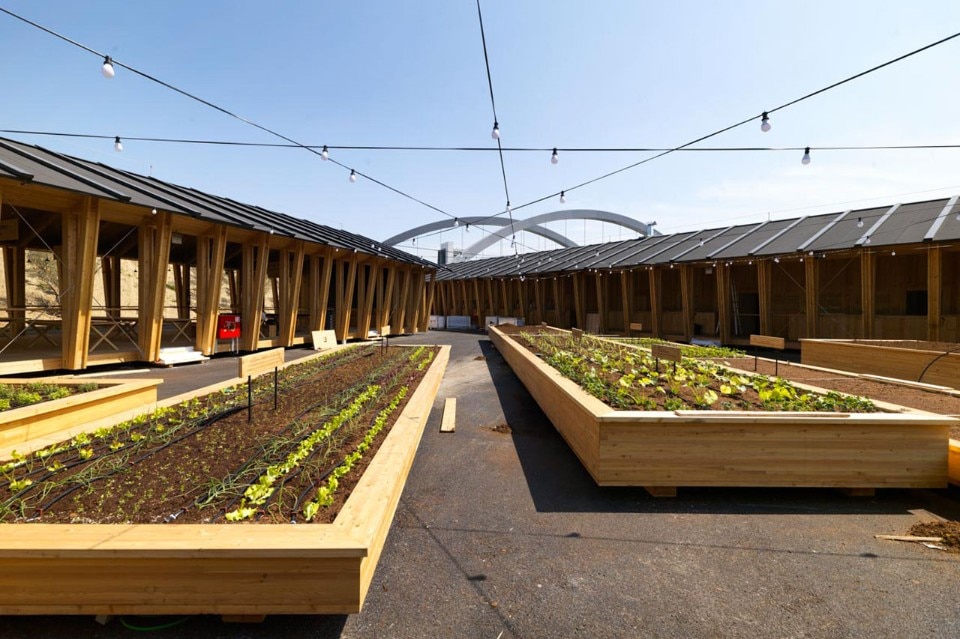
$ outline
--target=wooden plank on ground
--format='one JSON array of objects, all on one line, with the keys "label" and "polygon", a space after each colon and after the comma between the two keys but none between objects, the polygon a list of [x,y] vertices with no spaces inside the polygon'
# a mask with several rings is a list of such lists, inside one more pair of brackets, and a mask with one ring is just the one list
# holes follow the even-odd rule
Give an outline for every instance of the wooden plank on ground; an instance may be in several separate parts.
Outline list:
[{"label": "wooden plank on ground", "polygon": [[682,352],[680,347],[667,345],[655,344],[651,346],[651,352],[654,358],[678,362],[682,362]]},{"label": "wooden plank on ground", "polygon": [[317,350],[324,350],[332,348],[337,345],[336,334],[335,330],[319,330],[317,331],[311,331],[314,349]]},{"label": "wooden plank on ground", "polygon": [[284,348],[276,348],[269,350],[249,355],[238,358],[238,377],[243,378],[250,376],[256,376],[274,369],[283,367],[284,361]]},{"label": "wooden plank on ground", "polygon": [[440,432],[455,432],[456,420],[456,398],[446,398],[440,427]]},{"label": "wooden plank on ground", "polygon": [[942,537],[927,537],[904,535],[879,535],[874,535],[875,539],[897,541],[920,542],[937,543],[943,541]]},{"label": "wooden plank on ground", "polygon": [[756,335],[752,334],[750,337],[750,345],[753,346],[783,350],[785,349],[785,338],[762,335]]}]

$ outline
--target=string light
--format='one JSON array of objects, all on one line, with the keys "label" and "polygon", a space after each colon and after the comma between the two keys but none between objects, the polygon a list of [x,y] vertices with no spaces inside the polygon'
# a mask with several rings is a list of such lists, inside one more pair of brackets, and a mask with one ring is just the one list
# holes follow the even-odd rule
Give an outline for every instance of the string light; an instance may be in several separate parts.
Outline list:
[{"label": "string light", "polygon": [[774,262],[778,264],[780,263],[780,259],[779,257],[775,257],[774,260]]},{"label": "string light", "polygon": [[864,244],[868,245],[871,243],[871,239],[868,235],[864,240]]},{"label": "string light", "polygon": [[459,227],[459,218],[455,217],[454,220],[454,228]]},{"label": "string light", "polygon": [[103,64],[101,68],[102,75],[107,79],[111,79],[115,77],[115,70],[112,63],[110,56],[105,56]]},{"label": "string light", "polygon": [[810,147],[805,147],[804,155],[802,157],[801,164],[806,165],[810,164],[811,160],[810,153]]},{"label": "string light", "polygon": [[123,150],[123,146],[121,140],[119,136],[115,136],[115,139],[114,148],[116,152],[122,152]]},{"label": "string light", "polygon": [[896,251],[894,250],[892,251],[891,252],[891,256],[896,256]]},{"label": "string light", "polygon": [[762,113],[761,124],[761,128],[760,126],[762,132],[769,132],[771,128],[769,121],[768,113],[766,111]]},{"label": "string light", "polygon": [[349,180],[351,183],[355,183],[357,181],[357,177],[356,173],[354,169],[351,169],[351,172],[349,176]]},{"label": "string light", "polygon": [[493,127],[491,134],[492,139],[496,140],[500,140],[500,132],[499,125],[497,121],[495,121]]},{"label": "string light", "polygon": [[329,159],[329,153],[328,149],[326,145],[323,145],[323,147],[321,153],[321,158],[324,162],[325,161]]},{"label": "string light", "polygon": [[702,237],[699,241],[699,247],[701,247],[702,248],[704,246],[705,242],[703,238]]},{"label": "string light", "polygon": [[153,215],[157,215],[158,212],[156,208],[152,208],[151,213]]},{"label": "string light", "polygon": [[552,154],[550,160],[553,165],[554,165],[558,164],[559,160],[557,149],[558,148],[553,148]]},{"label": "string light", "polygon": [[957,222],[960,222],[960,212],[958,212],[955,219],[956,219]]},{"label": "string light", "polygon": [[862,217],[858,217],[857,224],[857,228],[863,228],[864,224]]},{"label": "string light", "polygon": [[[559,199],[560,204],[565,204],[566,202],[565,191],[561,191]],[[960,213],[958,213],[958,220],[960,220]]]}]

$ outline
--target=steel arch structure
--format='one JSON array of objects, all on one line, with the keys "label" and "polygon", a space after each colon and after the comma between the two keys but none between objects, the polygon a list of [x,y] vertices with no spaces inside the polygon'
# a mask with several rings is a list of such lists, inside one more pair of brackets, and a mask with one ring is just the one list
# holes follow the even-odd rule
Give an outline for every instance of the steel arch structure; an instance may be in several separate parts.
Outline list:
[{"label": "steel arch structure", "polygon": [[[652,226],[623,215],[607,211],[588,209],[569,209],[540,214],[523,220],[513,220],[512,225],[512,232],[524,230],[541,236],[567,248],[578,246],[576,242],[557,232],[539,225],[549,222],[565,220],[592,220],[615,224],[646,236],[654,233]],[[475,216],[461,218],[440,220],[409,229],[383,241],[383,245],[392,246],[426,233],[453,228],[456,228],[457,222],[477,226],[491,225],[501,227],[511,226],[511,221],[500,217]],[[464,256],[474,256],[504,238],[496,234],[490,234],[464,249]]]}]

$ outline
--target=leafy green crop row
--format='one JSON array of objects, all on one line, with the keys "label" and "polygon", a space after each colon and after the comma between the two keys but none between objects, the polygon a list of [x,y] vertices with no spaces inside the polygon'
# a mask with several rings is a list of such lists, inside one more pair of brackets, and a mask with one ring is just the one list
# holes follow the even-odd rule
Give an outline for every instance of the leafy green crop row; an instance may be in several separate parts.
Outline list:
[{"label": "leafy green crop row", "polygon": [[743,357],[747,355],[744,351],[730,347],[680,344],[657,338],[636,338],[614,337],[612,338],[606,338],[620,343],[624,343],[638,346],[649,349],[652,345],[673,345],[680,346],[683,357],[700,358],[704,358]]}]

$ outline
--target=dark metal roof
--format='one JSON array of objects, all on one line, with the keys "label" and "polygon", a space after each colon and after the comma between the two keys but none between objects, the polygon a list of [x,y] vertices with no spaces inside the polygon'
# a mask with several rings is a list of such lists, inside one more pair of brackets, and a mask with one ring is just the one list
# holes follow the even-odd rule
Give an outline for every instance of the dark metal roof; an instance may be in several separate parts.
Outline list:
[{"label": "dark metal roof", "polygon": [[531,275],[590,269],[616,269],[640,266],[795,254],[800,251],[830,252],[868,246],[873,247],[960,240],[960,195],[949,199],[941,199],[740,225],[667,235],[660,235],[617,242],[576,247],[498,258],[478,259],[448,265],[449,270],[438,275],[438,279],[458,279]]},{"label": "dark metal roof", "polygon": [[432,268],[437,268],[433,263],[366,237],[256,206],[245,204],[153,178],[59,153],[37,146],[0,138],[0,176],[23,182],[42,185],[131,204],[190,216],[237,227],[274,233],[302,240]]}]

